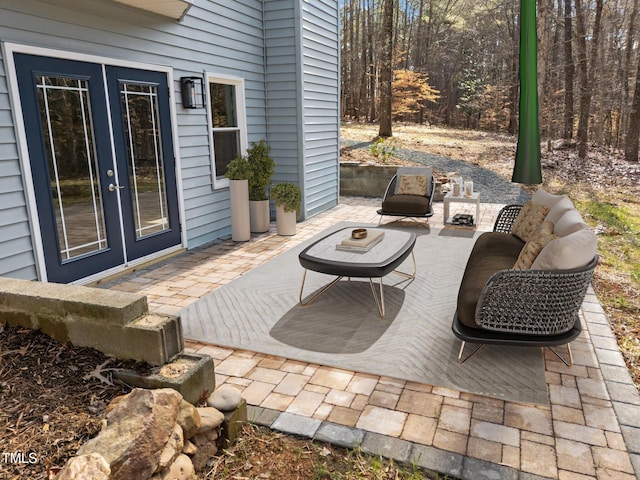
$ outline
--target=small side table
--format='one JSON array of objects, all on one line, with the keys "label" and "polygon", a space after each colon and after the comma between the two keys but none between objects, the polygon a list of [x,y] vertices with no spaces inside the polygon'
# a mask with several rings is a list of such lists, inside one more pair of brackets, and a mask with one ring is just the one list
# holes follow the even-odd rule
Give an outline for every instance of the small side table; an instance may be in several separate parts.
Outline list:
[{"label": "small side table", "polygon": [[474,225],[475,227],[478,223],[480,211],[480,192],[474,192],[471,197],[467,197],[461,194],[460,196],[453,196],[452,192],[448,192],[445,196],[443,201],[444,203],[444,224],[451,224],[450,218],[450,203],[456,203],[475,204],[476,208],[476,215],[474,219]]}]

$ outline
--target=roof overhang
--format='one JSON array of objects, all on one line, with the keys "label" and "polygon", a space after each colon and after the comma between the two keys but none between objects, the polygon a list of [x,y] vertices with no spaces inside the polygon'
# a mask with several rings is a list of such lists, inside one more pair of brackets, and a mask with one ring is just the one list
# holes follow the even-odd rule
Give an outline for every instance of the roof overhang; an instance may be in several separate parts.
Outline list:
[{"label": "roof overhang", "polygon": [[192,4],[190,0],[112,0],[112,1],[163,16],[178,20],[182,18]]}]

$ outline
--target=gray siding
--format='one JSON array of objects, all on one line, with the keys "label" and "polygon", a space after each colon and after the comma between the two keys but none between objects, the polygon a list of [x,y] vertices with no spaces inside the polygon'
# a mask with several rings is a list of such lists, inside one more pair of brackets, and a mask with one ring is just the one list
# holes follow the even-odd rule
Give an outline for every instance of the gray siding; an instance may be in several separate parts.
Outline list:
[{"label": "gray siding", "polygon": [[[245,78],[248,132],[250,142],[266,136],[264,77],[264,53],[262,19],[262,4],[261,0],[227,1],[198,1],[181,21],[177,22],[113,3],[89,0],[60,0],[48,2],[29,0],[4,0],[0,6],[0,40],[15,43],[38,46],[131,61],[172,67],[174,71],[174,93],[177,104],[178,142],[181,160],[187,241],[189,248],[206,243],[230,233],[230,219],[228,189],[214,190],[212,184],[206,109],[186,110],[180,107],[179,77],[187,75],[200,75],[206,71]],[[22,182],[14,129],[12,123],[3,62],[0,66],[0,181],[0,230],[10,229],[25,235],[18,243],[13,235],[13,250],[6,249],[0,235],[0,275],[7,275],[35,278],[34,257],[29,238],[26,202],[3,201],[4,195],[22,195]],[[14,264],[22,264],[14,273]],[[13,261],[4,259],[5,252]]]},{"label": "gray siding", "polygon": [[265,34],[267,114],[269,127],[268,138],[276,164],[276,172],[273,179],[274,183],[285,181],[302,185],[300,158],[302,154],[301,147],[301,133],[299,128],[300,95],[298,42],[296,41],[299,24],[296,15],[295,0],[265,0],[264,23]]},{"label": "gray siding", "polygon": [[[37,277],[29,220],[23,186],[20,166],[14,132],[14,126],[10,106],[7,81],[3,62],[0,62],[0,274],[23,279],[33,279]],[[0,51],[0,61],[2,56]]]},{"label": "gray siding", "polygon": [[339,164],[339,51],[338,2],[330,0],[303,0],[302,5],[303,118],[304,132],[304,186],[307,215],[312,215],[338,204]]},{"label": "gray siding", "polygon": [[269,129],[269,139],[277,164],[275,181],[288,181],[297,183],[302,187],[304,217],[311,216],[338,204],[339,106],[339,53],[338,2],[330,0],[274,0],[265,2],[265,31],[267,110]]},{"label": "gray siding", "polygon": [[[179,82],[181,76],[202,75],[204,71],[245,78],[248,136],[250,142],[265,138],[271,146],[277,165],[274,181],[293,181],[303,188],[306,217],[338,203],[338,1],[323,0],[198,0],[179,22],[101,0],[3,0],[0,4],[0,41],[49,48],[134,62],[167,66],[173,68],[177,123],[177,133],[185,213],[184,224],[189,249],[230,234],[229,189],[213,189],[209,139],[205,109],[187,110],[181,108]],[[4,61],[0,54],[0,275],[34,279],[37,275],[27,205],[12,116]]]}]

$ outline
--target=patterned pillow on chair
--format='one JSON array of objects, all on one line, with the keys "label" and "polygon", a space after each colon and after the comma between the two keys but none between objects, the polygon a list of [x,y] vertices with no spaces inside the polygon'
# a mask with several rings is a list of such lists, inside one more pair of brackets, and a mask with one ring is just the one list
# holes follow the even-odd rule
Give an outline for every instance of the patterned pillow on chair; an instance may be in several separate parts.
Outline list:
[{"label": "patterned pillow on chair", "polygon": [[412,195],[425,196],[427,191],[427,177],[423,175],[399,175],[399,183],[396,194],[401,195]]}]

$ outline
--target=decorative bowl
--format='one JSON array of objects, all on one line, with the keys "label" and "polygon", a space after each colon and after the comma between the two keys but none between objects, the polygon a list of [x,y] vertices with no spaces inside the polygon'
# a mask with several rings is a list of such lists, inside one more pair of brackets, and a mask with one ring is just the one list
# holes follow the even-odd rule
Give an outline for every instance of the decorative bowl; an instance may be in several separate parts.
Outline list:
[{"label": "decorative bowl", "polygon": [[358,228],[353,230],[352,231],[352,235],[351,235],[353,239],[362,239],[366,238],[368,233],[366,228]]}]

